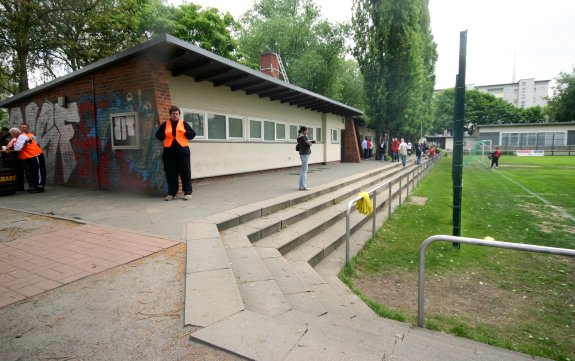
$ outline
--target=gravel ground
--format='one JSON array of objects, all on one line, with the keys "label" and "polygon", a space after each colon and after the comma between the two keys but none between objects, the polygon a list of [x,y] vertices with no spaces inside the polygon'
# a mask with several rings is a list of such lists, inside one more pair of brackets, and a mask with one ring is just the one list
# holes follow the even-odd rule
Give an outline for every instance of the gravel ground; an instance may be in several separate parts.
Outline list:
[{"label": "gravel ground", "polygon": [[[0,360],[140,360],[217,360],[228,361],[241,359],[235,356],[190,340],[190,335],[196,328],[183,326],[184,285],[185,279],[185,245],[181,244],[150,256],[72,283],[0,309]],[[55,227],[75,226],[74,222],[12,212],[8,217],[5,210],[0,210],[0,231],[3,235],[1,242],[18,242],[19,227],[26,225],[32,233]]]}]

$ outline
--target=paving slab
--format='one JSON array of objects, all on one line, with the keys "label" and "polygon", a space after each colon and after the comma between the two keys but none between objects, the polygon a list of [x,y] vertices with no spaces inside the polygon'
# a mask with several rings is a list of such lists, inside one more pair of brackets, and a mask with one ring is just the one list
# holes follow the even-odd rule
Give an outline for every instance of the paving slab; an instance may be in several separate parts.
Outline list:
[{"label": "paving slab", "polygon": [[229,269],[231,266],[225,250],[220,238],[216,237],[214,238],[192,238],[187,243],[187,261],[186,272],[187,274],[221,269]]},{"label": "paving slab", "polygon": [[263,281],[273,279],[273,277],[265,266],[255,249],[251,245],[247,247],[228,249],[227,252],[235,277],[237,283],[239,284],[251,282]]},{"label": "paving slab", "polygon": [[245,304],[245,309],[249,311],[255,312],[270,316],[276,316],[290,310],[291,306],[286,298],[278,287],[274,280],[266,280],[262,281],[252,282],[239,284],[242,298]]},{"label": "paving slab", "polygon": [[272,317],[249,311],[244,311],[210,326],[193,333],[191,338],[211,344],[215,344],[229,351],[253,360],[270,361],[283,360],[296,345],[305,330],[305,325],[298,322],[287,320],[278,321]]},{"label": "paving slab", "polygon": [[295,293],[307,292],[311,292],[311,289],[307,286],[304,283],[299,277],[298,273],[284,257],[276,257],[263,259],[262,261],[284,295],[287,295]]},{"label": "paving slab", "polygon": [[320,361],[380,361],[385,359],[385,353],[379,350],[370,348],[351,341],[333,338],[329,335],[318,332],[314,330],[310,330],[298,341],[297,346],[286,356],[285,361],[305,361],[309,360]]},{"label": "paving slab", "polygon": [[202,272],[197,272],[186,274],[185,313],[185,324],[204,327],[224,319],[244,310],[244,304],[231,269],[221,269]]}]

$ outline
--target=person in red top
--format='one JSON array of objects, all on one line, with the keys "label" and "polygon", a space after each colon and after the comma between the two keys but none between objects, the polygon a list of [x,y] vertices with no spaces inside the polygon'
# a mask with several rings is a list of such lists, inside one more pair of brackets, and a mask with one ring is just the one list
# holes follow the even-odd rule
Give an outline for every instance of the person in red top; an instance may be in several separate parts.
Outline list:
[{"label": "person in red top", "polygon": [[429,158],[433,158],[435,155],[435,148],[432,146],[431,145],[428,151],[428,156]]},{"label": "person in red top", "polygon": [[195,138],[196,134],[189,124],[180,118],[180,109],[176,106],[171,106],[169,110],[170,120],[163,122],[156,133],[156,138],[163,141],[164,147],[162,157],[166,178],[168,185],[168,195],[163,199],[166,201],[174,200],[178,191],[178,179],[181,179],[182,187],[184,194],[184,200],[191,200],[192,191],[191,168],[189,141]]},{"label": "person in red top", "polygon": [[495,152],[493,152],[489,155],[491,155],[491,168],[495,165],[496,168],[498,168],[498,161],[500,157],[501,153],[499,147],[497,147]]},{"label": "person in red top", "polygon": [[392,149],[392,162],[396,162],[395,161],[399,162],[399,147],[400,143],[397,138],[393,138],[391,147]]}]

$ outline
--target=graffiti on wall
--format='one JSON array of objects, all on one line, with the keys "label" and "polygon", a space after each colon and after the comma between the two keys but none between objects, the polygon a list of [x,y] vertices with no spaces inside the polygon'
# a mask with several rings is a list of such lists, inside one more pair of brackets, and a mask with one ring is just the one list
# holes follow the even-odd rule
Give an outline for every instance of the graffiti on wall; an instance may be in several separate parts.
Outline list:
[{"label": "graffiti on wall", "polygon": [[74,128],[72,123],[78,124],[80,120],[77,103],[69,103],[66,108],[49,102],[45,102],[39,112],[37,104],[33,102],[26,105],[24,117],[20,108],[12,108],[10,111],[10,119],[12,124],[27,123],[35,135],[39,144],[45,153],[47,174],[46,177],[48,183],[53,183],[55,178],[57,155],[60,154],[64,183],[69,180],[77,164],[74,152],[71,144],[71,140],[74,136]]},{"label": "graffiti on wall", "polygon": [[[14,126],[27,122],[45,153],[48,184],[55,184],[60,182],[88,186],[96,186],[101,189],[139,189],[150,188],[158,190],[165,188],[161,156],[163,148],[163,144],[155,139],[155,133],[158,127],[157,110],[152,108],[151,95],[139,90],[135,92],[117,93],[113,92],[96,98],[88,95],[69,103],[65,107],[46,101],[40,107],[34,102],[28,103],[23,112],[20,107],[10,108],[10,123]],[[123,112],[137,112],[139,116],[141,148],[126,150],[113,150],[111,146],[110,115]],[[94,105],[96,106],[96,122],[92,121]]]}]

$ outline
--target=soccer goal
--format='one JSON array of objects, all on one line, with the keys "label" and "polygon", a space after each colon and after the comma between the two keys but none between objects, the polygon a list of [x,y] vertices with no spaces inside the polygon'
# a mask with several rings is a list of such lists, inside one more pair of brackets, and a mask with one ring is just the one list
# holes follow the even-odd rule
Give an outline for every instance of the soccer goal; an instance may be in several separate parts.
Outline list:
[{"label": "soccer goal", "polygon": [[483,166],[489,166],[489,164],[486,165],[485,163],[487,156],[492,150],[492,140],[480,140],[475,143],[474,147],[470,151],[470,155],[465,159],[464,165],[468,165],[471,163],[479,163]]}]

